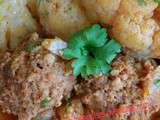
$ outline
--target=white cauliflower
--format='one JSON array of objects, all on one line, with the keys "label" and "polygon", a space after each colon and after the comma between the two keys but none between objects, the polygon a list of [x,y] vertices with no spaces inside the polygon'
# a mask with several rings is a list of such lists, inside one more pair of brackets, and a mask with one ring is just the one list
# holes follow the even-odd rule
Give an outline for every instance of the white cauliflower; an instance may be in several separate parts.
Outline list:
[{"label": "white cauliflower", "polygon": [[[140,4],[137,0],[122,0],[118,11],[117,14],[116,18],[114,19],[112,33],[113,31],[113,35],[122,45],[123,46],[130,49],[132,51],[134,51],[134,55],[136,52],[136,57],[138,54],[138,57],[151,57],[155,58],[160,57],[157,52],[158,49],[160,44],[157,44],[159,40],[157,39],[159,38],[157,34],[156,36],[156,31],[158,31],[160,29],[158,24],[156,20],[154,19],[153,18],[153,14],[154,10],[158,7],[158,5],[155,1],[151,0],[145,0],[145,2],[144,4]],[[152,45],[152,50],[151,48]]]},{"label": "white cauliflower", "polygon": [[0,51],[3,51],[7,49],[8,48],[15,48],[20,41],[23,40],[24,36],[36,30],[36,26],[34,21],[31,16],[26,6],[26,0],[0,0],[0,36]]},{"label": "white cauliflower", "polygon": [[85,27],[89,25],[89,23],[86,18],[83,12],[80,8],[77,0],[50,0],[46,1],[42,1],[39,3],[37,3],[38,13],[40,17],[40,21],[43,26],[49,34],[56,35],[59,37],[63,38],[67,38],[71,36],[72,34]]},{"label": "white cauliflower", "polygon": [[147,52],[146,50],[152,45],[154,32],[156,31],[158,26],[154,20],[153,19],[143,18],[143,16],[139,15],[136,16],[120,15],[118,16],[117,16],[113,25],[113,32],[114,36],[123,46],[128,48],[136,52]]},{"label": "white cauliflower", "polygon": [[120,4],[120,1],[122,0],[80,0],[82,5],[84,8],[85,12],[87,16],[91,22],[97,22],[95,23],[99,22],[106,25],[107,23],[107,25],[111,23],[112,23],[114,16],[115,16]]}]

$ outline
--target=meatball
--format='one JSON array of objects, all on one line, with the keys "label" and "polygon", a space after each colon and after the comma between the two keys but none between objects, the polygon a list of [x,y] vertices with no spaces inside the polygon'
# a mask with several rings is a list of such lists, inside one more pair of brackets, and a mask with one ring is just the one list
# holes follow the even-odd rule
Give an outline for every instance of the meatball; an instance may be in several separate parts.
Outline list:
[{"label": "meatball", "polygon": [[65,66],[63,61],[52,53],[42,46],[43,39],[40,39],[37,34],[33,34],[27,43],[21,45],[17,50],[12,53],[4,53],[3,58],[5,59],[1,60],[0,71],[1,80],[4,84],[0,93],[0,106],[2,107],[3,111],[9,113],[13,113],[14,115],[18,115],[18,120],[31,120],[31,118],[44,111],[50,109],[57,107],[61,105],[61,101],[64,96],[70,96],[70,93],[73,88],[75,82],[73,75],[67,74],[65,71]]},{"label": "meatball", "polygon": [[[80,84],[75,87],[77,92],[77,94],[82,95],[81,99],[83,103],[88,108],[94,110],[94,112],[104,112],[106,116],[111,117],[112,120],[136,120],[146,120],[155,112],[157,112],[160,107],[159,100],[160,96],[159,95],[159,89],[155,89],[155,84],[153,84],[155,80],[157,80],[160,76],[159,72],[160,68],[158,67],[157,66],[155,62],[151,60],[144,61],[140,61],[129,56],[119,55],[114,61],[112,64],[112,69],[111,73],[107,75],[103,75],[92,77],[85,78]],[[138,108],[132,108],[137,105],[142,106]],[[118,111],[114,113],[114,110]],[[127,110],[128,108],[128,111],[124,111]],[[125,108],[127,109],[122,109]]]},{"label": "meatball", "polygon": [[1,10],[0,17],[0,52],[4,51],[8,48],[12,49],[15,48],[26,35],[35,31],[36,31],[36,24],[32,17],[31,16],[26,6],[26,0],[1,0],[0,3],[0,12]]}]

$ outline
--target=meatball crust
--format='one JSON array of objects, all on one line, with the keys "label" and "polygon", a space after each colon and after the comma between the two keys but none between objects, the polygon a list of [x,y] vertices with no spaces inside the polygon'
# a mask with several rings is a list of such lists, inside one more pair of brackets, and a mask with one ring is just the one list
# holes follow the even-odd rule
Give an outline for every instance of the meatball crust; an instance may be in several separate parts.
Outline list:
[{"label": "meatball crust", "polygon": [[[64,96],[69,96],[74,84],[74,77],[65,73],[65,67],[64,62],[57,57],[41,46],[41,40],[43,39],[38,38],[38,34],[33,34],[30,40],[28,44],[28,42],[22,46],[23,49],[18,49],[13,53],[6,53],[3,55],[4,60],[1,60],[0,75],[4,84],[2,90],[0,94],[0,105],[3,109],[4,112],[13,113],[14,115],[18,115],[19,120],[31,120],[31,118],[36,116],[39,113],[45,110],[60,106],[62,100]],[[26,49],[29,45],[31,47],[31,42],[35,47]],[[29,50],[32,49],[32,51]]]}]

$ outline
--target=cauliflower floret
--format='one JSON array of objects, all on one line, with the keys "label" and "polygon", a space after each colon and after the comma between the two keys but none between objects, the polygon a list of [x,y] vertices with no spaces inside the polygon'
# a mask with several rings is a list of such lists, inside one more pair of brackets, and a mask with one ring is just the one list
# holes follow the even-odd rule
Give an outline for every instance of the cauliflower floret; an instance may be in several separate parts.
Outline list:
[{"label": "cauliflower floret", "polygon": [[118,10],[120,3],[121,0],[81,0],[81,3],[84,8],[85,8],[85,12],[87,16],[91,22],[99,22],[103,24],[108,24],[112,22],[113,18],[115,15],[117,10]]},{"label": "cauliflower floret", "polygon": [[[137,0],[122,0],[116,17],[113,23],[113,35],[124,47],[128,48],[133,51],[135,56],[143,58],[144,57],[152,57],[156,58],[159,57],[158,52],[156,54],[156,50],[158,50],[159,43],[158,45],[157,42],[159,41],[157,35],[154,36],[155,32],[159,29],[159,26],[157,22],[153,17],[154,10],[156,10],[155,18],[156,17],[158,20],[157,14],[158,9],[156,11],[157,6],[158,7],[158,3],[153,0],[144,0],[144,4],[139,3]],[[152,45],[152,50],[151,48]]]},{"label": "cauliflower floret", "polygon": [[32,18],[26,6],[26,0],[1,0],[0,3],[0,39],[0,51],[3,51],[7,49],[7,48],[11,48],[11,49],[16,47],[18,43],[22,40],[24,36],[36,30],[36,27],[35,22]]},{"label": "cauliflower floret", "polygon": [[67,38],[71,36],[71,35],[84,27],[88,26],[89,24],[84,14],[80,8],[77,0],[50,0],[46,1],[42,1],[39,3],[37,3],[38,13],[40,17],[40,21],[43,26],[49,34],[56,35],[59,37],[67,39],[65,38]]},{"label": "cauliflower floret", "polygon": [[144,18],[143,16],[139,15],[134,16],[122,15],[118,15],[115,20],[115,21],[113,25],[113,32],[114,36],[123,46],[128,48],[136,52],[139,52],[143,54],[147,54],[146,53],[151,45],[152,45],[153,40],[153,36],[156,29],[157,30],[158,25],[157,24],[153,19]]},{"label": "cauliflower floret", "polygon": [[63,60],[53,54],[41,44],[45,40],[40,38],[37,34],[34,34],[30,37],[28,42],[23,44],[16,49],[13,53],[7,53],[9,52],[4,53],[0,60],[0,81],[4,82],[4,86],[1,90],[0,95],[0,107],[2,107],[3,111],[7,113],[11,113],[18,116],[18,120],[31,120],[31,118],[35,117],[39,114],[45,112],[45,111],[53,108],[58,107],[62,104],[62,99],[66,96],[70,96],[72,90],[75,84],[75,77],[71,74],[66,73],[66,68]]},{"label": "cauliflower floret", "polygon": [[144,4],[139,4],[141,3],[137,1],[139,0],[122,0],[121,3],[119,10],[120,13],[131,15],[141,14],[142,15],[148,17],[152,16],[153,14],[154,9],[158,6],[158,2],[157,4],[154,0],[143,0],[145,1]]}]

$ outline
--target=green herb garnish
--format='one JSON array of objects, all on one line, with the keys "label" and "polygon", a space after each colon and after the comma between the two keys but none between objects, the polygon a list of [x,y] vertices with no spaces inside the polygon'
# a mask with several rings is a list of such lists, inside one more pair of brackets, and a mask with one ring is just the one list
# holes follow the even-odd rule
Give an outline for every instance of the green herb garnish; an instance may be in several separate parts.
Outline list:
[{"label": "green herb garnish", "polygon": [[104,74],[108,73],[111,69],[111,67],[110,65],[113,60],[116,56],[121,50],[121,48],[120,44],[115,41],[114,39],[110,39],[107,33],[106,29],[102,28],[101,27],[99,24],[95,24],[80,31],[76,33],[69,39],[68,48],[64,49],[63,52],[63,56],[68,60],[73,60],[72,64],[71,65],[73,69],[73,73],[76,77],[77,76],[81,74],[82,78],[83,77],[91,75],[95,75],[103,73]]},{"label": "green herb garnish", "polygon": [[159,4],[160,4],[160,0],[153,0],[156,2]]},{"label": "green herb garnish", "polygon": [[41,101],[40,106],[42,108],[48,107],[49,105],[49,100],[50,99],[46,98],[45,99]]},{"label": "green herb garnish", "polygon": [[[140,4],[138,5],[146,5],[146,4],[145,0],[138,0],[136,1]],[[154,0],[154,2],[158,2],[156,3],[160,4],[160,0]]]},{"label": "green herb garnish", "polygon": [[49,12],[47,11],[45,11],[42,13],[40,14],[44,17],[47,17],[49,14]]},{"label": "green herb garnish", "polygon": [[31,53],[34,47],[34,44],[32,42],[28,42],[26,45],[25,50],[30,53]]},{"label": "green herb garnish", "polygon": [[141,5],[146,5],[146,2],[143,0],[137,0],[140,6]]},{"label": "green herb garnish", "polygon": [[69,97],[67,96],[65,97],[66,105],[66,112],[68,112],[69,105],[70,105],[69,101]]},{"label": "green herb garnish", "polygon": [[33,118],[33,120],[43,120],[43,119],[42,115],[38,113],[36,116],[36,117]]},{"label": "green herb garnish", "polygon": [[154,81],[154,86],[155,84],[158,88],[160,85],[160,79]]}]

